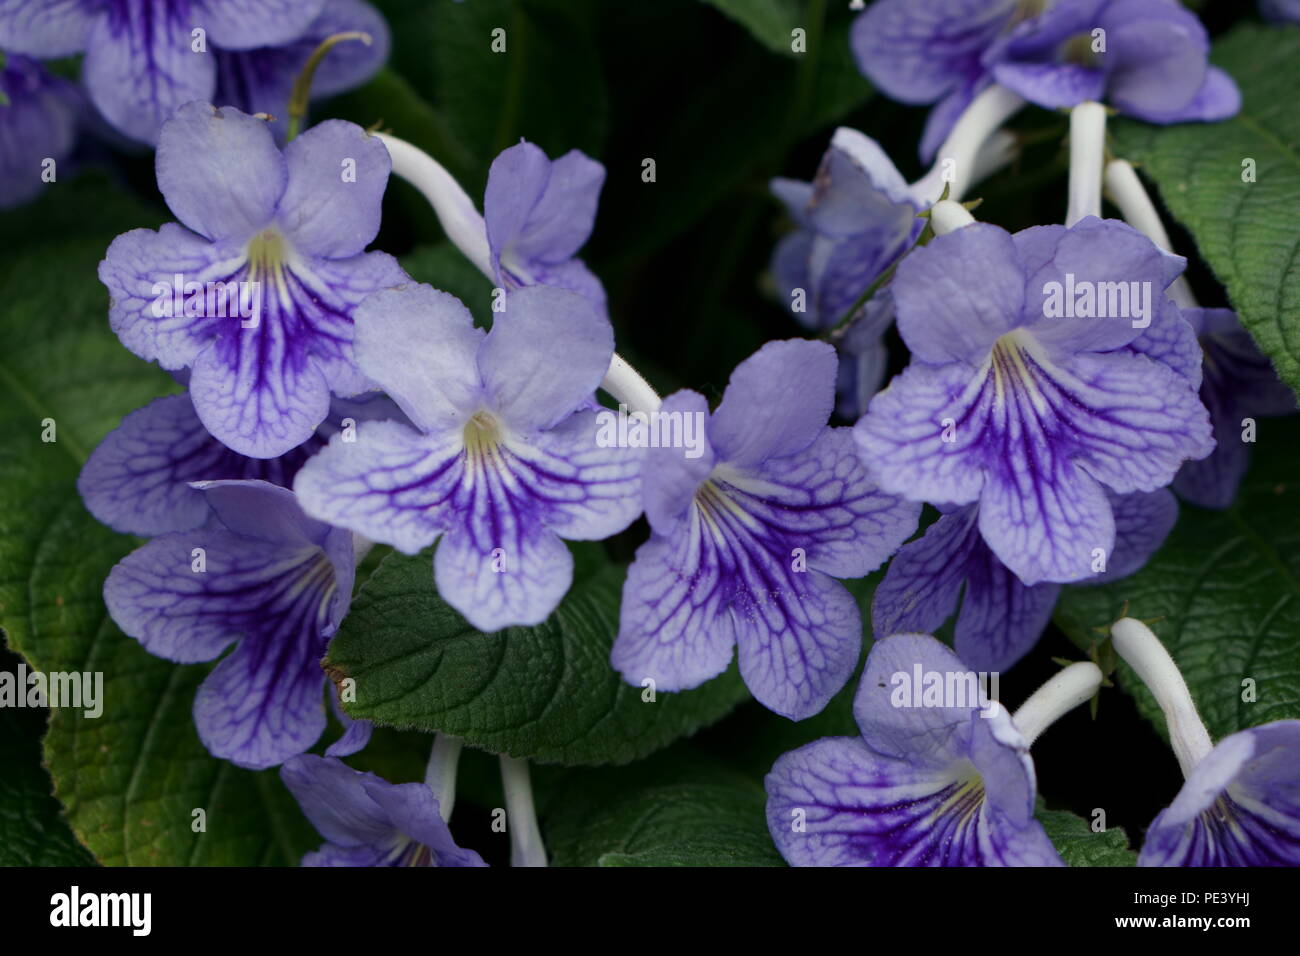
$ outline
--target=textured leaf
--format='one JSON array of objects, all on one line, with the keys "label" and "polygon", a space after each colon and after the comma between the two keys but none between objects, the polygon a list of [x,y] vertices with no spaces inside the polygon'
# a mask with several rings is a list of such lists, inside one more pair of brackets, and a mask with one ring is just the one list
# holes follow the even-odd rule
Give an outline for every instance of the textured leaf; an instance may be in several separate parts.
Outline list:
[{"label": "textured leaf", "polygon": [[[1227,288],[1229,300],[1263,350],[1272,358],[1283,380],[1300,390],[1300,269],[1296,265],[1300,250],[1300,118],[1295,101],[1300,78],[1300,30],[1243,25],[1214,47],[1211,59],[1235,78],[1244,97],[1239,116],[1214,125],[1193,123],[1161,127],[1124,120],[1113,124],[1118,154],[1141,164],[1142,172],[1157,185],[1169,212],[1191,232],[1200,254]],[[1255,163],[1255,182],[1243,182],[1243,162]]]},{"label": "textured leaf", "polygon": [[722,717],[747,695],[735,668],[697,689],[677,694],[658,692],[653,703],[642,700],[643,688],[626,685],[609,664],[609,652],[617,631],[622,569],[603,563],[584,573],[580,563],[572,590],[551,618],[535,628],[509,628],[490,635],[475,630],[438,597],[432,581],[431,551],[413,557],[390,554],[361,589],[344,624],[327,652],[326,668],[336,682],[355,678],[356,701],[345,705],[350,714],[402,729],[445,732],[492,752],[569,765],[623,763],[642,757]]},{"label": "textured leaf", "polygon": [[[1149,622],[1182,671],[1209,730],[1216,740],[1237,730],[1275,720],[1300,717],[1300,419],[1261,421],[1253,466],[1231,510],[1215,513],[1184,505],[1179,522],[1161,550],[1136,575],[1105,586],[1066,589],[1056,610],[1057,622],[1078,646],[1085,648],[1107,636],[1109,624],[1124,613]],[[1163,719],[1151,695],[1125,664],[1118,669],[1122,686],[1135,696],[1139,709],[1163,731]],[[1257,701],[1243,700],[1243,680],[1255,681]]]},{"label": "textured leaf", "polygon": [[[0,366],[0,621],[10,645],[40,671],[102,672],[105,707],[99,719],[86,718],[81,710],[54,709],[44,744],[45,760],[74,831],[100,861],[110,864],[238,864],[294,862],[313,840],[310,828],[272,771],[256,775],[210,757],[197,739],[189,713],[194,692],[206,668],[179,666],[154,658],[110,623],[103,604],[101,587],[110,567],[137,543],[100,526],[82,507],[74,482],[86,455],[123,414],[176,387],[169,377],[127,353],[107,326],[107,296],[94,274],[110,236],[46,247],[38,254],[16,257],[0,280],[0,329],[8,346]],[[206,810],[207,832],[192,831],[192,810]],[[57,441],[42,442],[42,421],[54,419]]]},{"label": "textured leaf", "polygon": [[1074,867],[1136,866],[1137,853],[1129,847],[1127,835],[1122,828],[1111,828],[1099,833],[1092,830],[1087,820],[1067,811],[1050,811],[1040,807],[1036,816],[1067,865]]}]

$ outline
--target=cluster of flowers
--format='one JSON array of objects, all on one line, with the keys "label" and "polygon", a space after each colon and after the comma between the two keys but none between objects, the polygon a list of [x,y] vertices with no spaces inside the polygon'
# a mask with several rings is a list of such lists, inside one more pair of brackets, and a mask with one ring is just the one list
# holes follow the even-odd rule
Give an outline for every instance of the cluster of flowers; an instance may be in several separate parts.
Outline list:
[{"label": "cluster of flowers", "polygon": [[[1276,396],[1267,364],[1224,310],[1191,310],[1170,297],[1184,262],[1126,224],[1091,215],[1018,233],[953,219],[951,199],[932,205],[931,180],[910,187],[868,137],[841,130],[812,183],[775,182],[799,229],[777,248],[772,270],[810,328],[840,332],[841,353],[825,341],[772,341],[736,368],[718,408],[688,389],[659,400],[617,356],[601,283],[576,256],[591,232],[605,169],[576,150],[553,161],[525,142],[493,161],[481,213],[434,162],[400,141],[329,120],[280,145],[270,124],[208,75],[168,108],[157,134],[157,184],[178,222],[117,237],[101,265],[112,327],[128,350],[171,371],[187,389],[130,414],[89,458],[79,484],[88,509],[112,528],[153,538],[113,569],[104,593],[113,620],[152,653],[184,663],[221,659],[195,697],[195,725],[212,754],[255,769],[276,766],[328,843],[307,863],[479,865],[482,860],[452,843],[438,798],[423,784],[390,785],[338,761],[366,744],[369,726],[349,721],[324,758],[305,754],[327,727],[320,658],[347,611],[358,562],[375,541],[413,555],[436,543],[433,575],[439,595],[482,631],[543,621],[573,580],[568,540],[604,540],[645,514],[651,531],[628,570],[611,664],[630,682],[672,691],[697,687],[737,661],[746,685],[765,707],[796,720],[818,713],[848,682],[862,654],[861,612],[840,579],[863,577],[893,557],[871,607],[875,643],[856,703],[863,740],[824,740],[780,759],[768,780],[772,836],[791,863],[1059,863],[1033,815],[1034,781],[1026,747],[1061,709],[1095,691],[1096,668],[1082,664],[1016,715],[974,716],[988,706],[896,708],[878,692],[895,670],[1001,670],[1025,655],[1044,630],[1061,584],[1130,574],[1159,546],[1177,515],[1170,482],[1192,496],[1231,495],[1245,463],[1213,439],[1241,411],[1243,377]],[[927,139],[991,143],[991,130],[971,127],[993,96],[1068,107],[1100,98],[1152,122],[1217,118],[1237,109],[1232,81],[1205,65],[1206,38],[1197,20],[1166,0],[1061,1],[1032,16],[1026,4],[879,0],[854,30],[855,50],[877,86],[912,103],[939,100]],[[1144,860],[1169,863],[1295,859],[1295,808],[1237,784],[1265,756],[1299,746],[1293,724],[1250,732],[1251,745],[1195,746],[1188,797],[1153,828]],[[452,239],[501,291],[487,333],[456,297],[412,281],[390,255],[370,251],[393,164],[430,196]],[[33,54],[57,56],[76,34],[155,38],[153,3],[58,3],[70,19],[55,37],[0,0],[0,47],[27,32]],[[705,422],[703,447],[623,447],[598,438],[598,387],[645,414],[692,415]],[[1051,284],[1138,283],[1157,290],[1145,322],[1053,318],[1041,302]],[[205,294],[159,311],[159,290],[180,277],[202,289],[254,283],[262,290],[253,322],[214,313]],[[204,0],[212,37],[235,63],[242,39],[297,36],[286,23],[226,25],[219,0]],[[883,392],[883,331],[894,322],[912,362]],[[921,633],[935,630],[959,605],[954,653]],[[1099,23],[1110,39],[1103,55],[1076,41]],[[830,426],[839,384],[841,410],[862,414],[853,428]],[[1198,334],[1226,360],[1204,375]],[[927,502],[943,515],[910,543]],[[120,70],[164,59],[124,53]]]}]

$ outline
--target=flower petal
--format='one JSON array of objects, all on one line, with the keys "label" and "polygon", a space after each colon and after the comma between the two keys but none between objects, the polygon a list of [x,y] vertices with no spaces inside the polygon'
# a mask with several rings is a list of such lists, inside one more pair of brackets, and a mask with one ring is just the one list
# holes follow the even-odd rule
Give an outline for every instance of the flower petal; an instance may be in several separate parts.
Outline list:
[{"label": "flower petal", "polygon": [[480,631],[491,632],[510,626],[529,626],[541,623],[556,609],[572,581],[573,557],[560,538],[530,515],[490,506],[468,516],[464,527],[455,528],[443,536],[434,557],[434,572],[440,596]]},{"label": "flower petal", "polygon": [[89,31],[96,15],[95,9],[82,0],[0,0],[0,49],[46,59],[51,59],[70,56],[85,49]]},{"label": "flower petal", "polygon": [[470,866],[482,867],[487,865],[475,851],[458,847],[440,813],[439,803],[428,786],[421,783],[392,784],[368,774],[363,784],[373,800],[395,824],[401,832],[433,851],[434,858],[431,865],[442,867]]},{"label": "flower petal", "polygon": [[[713,470],[716,458],[704,427],[709,413],[707,401],[701,394],[688,390],[681,390],[666,397],[657,413],[660,422],[680,421],[682,425],[680,432],[684,442],[688,427],[699,442],[698,455],[691,457],[692,449],[669,444],[646,448],[642,484],[647,518],[653,530],[662,535],[673,534],[680,522],[692,513],[695,493]],[[629,420],[629,428],[633,427],[633,421]]]},{"label": "flower petal", "polygon": [[1050,621],[1060,590],[1058,584],[1025,585],[981,540],[975,547],[966,571],[966,588],[954,635],[954,648],[963,662],[980,672],[997,672],[1007,670],[1033,649]]},{"label": "flower petal", "polygon": [[353,770],[335,758],[324,758],[310,754],[302,754],[286,762],[280,769],[281,778],[300,805],[302,811],[326,840],[340,847],[351,848],[386,844],[396,836],[397,828],[386,812],[374,800],[362,781],[378,777]]},{"label": "flower petal", "polygon": [[877,640],[898,633],[933,633],[956,609],[969,564],[978,543],[975,506],[966,506],[956,511],[943,515],[926,529],[924,535],[904,545],[890,561],[884,577],[875,590],[872,602],[873,635]]},{"label": "flower petal", "polygon": [[230,49],[243,49],[278,46],[297,40],[322,10],[325,0],[214,0],[204,0],[197,14],[198,25],[205,27],[211,40],[218,46]]}]

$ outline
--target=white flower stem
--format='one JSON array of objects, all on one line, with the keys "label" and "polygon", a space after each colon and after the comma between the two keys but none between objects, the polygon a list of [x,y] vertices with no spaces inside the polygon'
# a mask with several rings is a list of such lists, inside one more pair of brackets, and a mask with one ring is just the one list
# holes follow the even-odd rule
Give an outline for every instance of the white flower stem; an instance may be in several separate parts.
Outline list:
[{"label": "white flower stem", "polygon": [[1046,682],[1025,701],[1012,717],[1014,723],[1029,745],[1033,744],[1043,732],[1063,715],[1094,696],[1102,684],[1103,676],[1098,667],[1090,662],[1077,662],[1066,667]]},{"label": "white flower stem", "polygon": [[1010,158],[1009,149],[1014,140],[999,139],[993,143],[991,152],[981,153],[993,134],[1026,103],[1020,96],[996,84],[985,89],[971,101],[936,154],[935,164],[927,174],[910,186],[910,190],[915,200],[923,207],[935,202],[943,191],[945,184],[950,184],[949,199],[960,199],[972,183],[997,168],[997,159],[1001,153]]},{"label": "white flower stem", "polygon": [[[1119,209],[1125,221],[1166,252],[1173,252],[1172,245],[1156,208],[1132,165],[1124,159],[1114,159],[1106,165],[1104,182],[1106,194]],[[1197,308],[1197,302],[1185,278],[1180,276],[1169,288],[1168,293],[1179,307]]]},{"label": "white flower stem", "polygon": [[959,203],[952,200],[941,200],[933,205],[930,209],[930,224],[935,236],[941,236],[973,223],[976,221],[972,214]]},{"label": "white flower stem", "polygon": [[544,867],[548,865],[546,852],[542,840],[534,806],[527,760],[501,755],[500,762],[506,803],[507,821],[511,844],[511,865],[517,867]]},{"label": "white flower stem", "polygon": [[1163,712],[1168,729],[1170,741],[1185,778],[1190,776],[1193,769],[1213,748],[1213,743],[1197,711],[1183,676],[1162,643],[1146,625],[1132,618],[1123,618],[1112,625],[1112,643],[1117,653],[1134,670],[1150,691]]},{"label": "white flower stem", "polygon": [[445,823],[450,821],[455,800],[458,764],[463,746],[462,740],[438,732],[435,737],[426,770],[425,783],[433,792],[439,804],[440,814]]},{"label": "white flower stem", "polygon": [[[393,173],[414,185],[430,203],[449,240],[495,285],[497,279],[492,266],[484,219],[471,199],[445,168],[432,157],[410,143],[388,134],[375,133],[389,151]],[[631,411],[653,412],[659,408],[660,398],[637,371],[615,352],[601,387]]]},{"label": "white flower stem", "polygon": [[1101,217],[1103,163],[1105,151],[1106,111],[1100,103],[1089,101],[1073,107],[1070,116],[1070,150],[1068,186],[1068,204],[1065,225],[1070,227],[1087,216]]}]

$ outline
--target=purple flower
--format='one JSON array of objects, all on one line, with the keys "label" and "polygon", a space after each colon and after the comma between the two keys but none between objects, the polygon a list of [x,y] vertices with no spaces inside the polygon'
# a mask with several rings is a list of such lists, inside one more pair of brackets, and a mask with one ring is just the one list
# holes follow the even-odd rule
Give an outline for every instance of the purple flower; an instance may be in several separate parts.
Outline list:
[{"label": "purple flower", "polygon": [[334,434],[350,428],[353,435],[359,421],[402,417],[393,402],[376,393],[353,400],[333,399],[330,416],[307,442],[273,459],[248,458],[233,451],[211,436],[200,421],[188,393],[162,397],[124,417],[120,426],[108,434],[87,460],[78,479],[78,489],[88,510],[101,522],[123,533],[150,536],[196,528],[207,519],[210,511],[206,495],[191,482],[222,479],[258,479],[287,488],[303,463]]},{"label": "purple flower", "polygon": [[[325,0],[0,0],[0,47],[40,58],[66,57],[84,50],[83,80],[96,107],[111,124],[128,137],[153,144],[158,141],[161,126],[179,107],[193,100],[211,102],[218,88],[218,51],[246,51],[289,44],[300,39],[325,8]],[[226,92],[242,90],[248,74],[223,79]],[[263,74],[271,69],[264,60]]]},{"label": "purple flower", "polygon": [[[321,696],[325,680],[320,664],[328,641],[348,610],[355,571],[353,536],[305,517],[288,490],[255,480],[199,482],[216,519],[204,527],[163,535],[133,552],[115,566],[104,585],[104,598],[113,621],[154,655],[185,664],[214,660],[233,642],[236,646],[203,681],[194,700],[194,718],[201,740],[214,755],[256,770],[273,766],[313,745],[327,725]],[[342,750],[337,743],[331,752],[352,752],[367,736],[350,733]]]},{"label": "purple flower", "polygon": [[914,358],[907,370],[874,398],[854,432],[864,461],[882,489],[914,500],[957,504],[979,503],[978,529],[994,555],[1026,585],[1080,580],[1091,576],[1095,553],[1114,554],[1115,522],[1106,488],[1121,495],[1168,485],[1183,461],[1208,455],[1212,447],[1208,414],[1196,395],[1201,375],[1194,333],[1164,291],[1184,265],[1124,224],[1087,217],[1073,227],[1034,227],[1013,236],[992,225],[973,224],[938,238],[902,261],[893,283],[899,330]]},{"label": "purple flower", "polygon": [[1259,7],[1262,16],[1273,22],[1283,23],[1287,22],[1300,23],[1300,0],[1260,0]]},{"label": "purple flower", "polygon": [[[1027,742],[1003,707],[987,703],[971,671],[947,648],[927,635],[899,634],[875,643],[870,652],[853,708],[862,737],[826,737],[780,757],[766,778],[768,828],[783,858],[795,866],[1060,866],[1064,865],[1034,814],[1036,782]],[[900,676],[907,678],[916,673],[941,675],[947,686],[972,686],[971,699],[928,702],[900,699]]]},{"label": "purple flower", "polygon": [[652,678],[660,689],[672,691],[695,687],[725,670],[738,648],[740,673],[758,701],[776,712],[798,720],[820,711],[851,675],[861,654],[861,615],[851,594],[835,578],[861,577],[878,567],[915,529],[920,508],[878,490],[855,457],[850,430],[825,427],[832,407],[836,365],[834,350],[824,343],[792,340],[769,343],[735,369],[719,407],[710,416],[705,398],[693,391],[680,391],[666,399],[659,413],[695,423],[698,455],[667,447],[649,449],[642,481],[651,538],[638,549],[624,586],[619,634],[612,651],[612,664],[633,685]]},{"label": "purple flower", "polygon": [[[923,226],[906,182],[875,141],[855,130],[838,129],[812,183],[779,178],[772,180],[772,192],[785,204],[798,229],[777,243],[771,268],[784,304],[802,325],[817,332],[833,328],[885,269],[913,245]],[[856,418],[883,379],[887,358],[882,336],[893,319],[893,304],[886,288],[874,295],[846,338],[840,361],[840,414]]]},{"label": "purple flower", "polygon": [[1237,113],[1241,104],[1240,92],[1226,72],[1208,65],[1209,38],[1197,17],[1175,0],[1058,0],[1037,17],[1017,25],[1005,42],[990,50],[984,58],[995,80],[1030,101],[1047,108],[1071,107],[1089,100],[1103,100],[1127,115],[1155,123],[1223,120]]},{"label": "purple flower", "polygon": [[487,866],[476,852],[458,847],[440,813],[439,801],[424,783],[391,784],[372,773],[354,771],[336,759],[305,754],[287,761],[279,773],[306,815],[327,842],[317,851],[304,855],[302,866]]},{"label": "purple flower", "polygon": [[873,84],[895,100],[914,105],[936,104],[928,119],[920,146],[921,158],[928,163],[973,97],[991,81],[983,59],[985,52],[1024,15],[1025,6],[1018,0],[876,0],[853,24],[849,41],[859,69]]},{"label": "purple flower", "polygon": [[606,299],[602,284],[575,255],[592,231],[605,171],[603,165],[574,149],[552,162],[540,148],[526,141],[503,150],[491,164],[484,200],[484,216],[492,266],[498,285],[510,291],[532,285],[552,285],[584,295],[604,312]]},{"label": "purple flower", "polygon": [[1300,720],[1284,720],[1250,728],[1228,736],[1196,764],[1173,803],[1156,817],[1147,832],[1137,865],[1141,866],[1300,866],[1300,780],[1295,769],[1300,765]]},{"label": "purple flower", "polygon": [[1215,450],[1205,459],[1184,463],[1173,483],[1174,490],[1186,500],[1200,507],[1222,509],[1230,506],[1249,464],[1249,448],[1243,437],[1246,417],[1285,415],[1296,410],[1296,396],[1278,378],[1268,358],[1263,355],[1230,309],[1185,309],[1181,310],[1199,336],[1204,356],[1204,373],[1199,396],[1209,411],[1216,442]]},{"label": "purple flower", "polygon": [[387,422],[364,427],[353,444],[335,439],[299,472],[294,487],[307,513],[414,555],[441,537],[433,565],[440,595],[481,631],[542,622],[555,608],[572,582],[572,556],[561,539],[598,540],[622,530],[638,515],[638,450],[600,440],[599,413],[587,406],[613,355],[613,329],[586,298],[554,287],[534,286],[509,292],[489,334],[475,328],[470,313],[456,298],[426,286],[411,285],[373,295],[357,309],[357,360],[362,370],[380,384],[417,427]]},{"label": "purple flower", "polygon": [[[1049,621],[1061,588],[1058,583],[1024,584],[995,555],[980,535],[977,503],[951,509],[930,526],[922,537],[905,545],[893,559],[874,594],[872,609],[873,630],[877,639],[901,632],[932,633],[959,607],[953,646],[958,656],[970,667],[983,671],[1001,671],[1010,668],[1034,647]],[[1102,556],[1105,570],[1094,574],[1084,583],[1097,584],[1122,578],[1138,570],[1163,542],[1177,519],[1177,501],[1167,489],[1122,495],[1106,492],[1115,520],[1114,554]]]},{"label": "purple flower", "polygon": [[234,50],[216,49],[217,81],[213,102],[235,107],[247,113],[267,113],[275,118],[271,125],[278,137],[283,138],[287,123],[287,110],[293,83],[311,55],[324,40],[333,35],[346,32],[364,32],[372,38],[372,43],[347,42],[334,47],[318,65],[312,80],[311,93],[313,98],[330,96],[363,85],[387,59],[391,41],[388,26],[377,10],[361,0],[326,0],[324,7],[300,38],[283,45]]},{"label": "purple flower", "polygon": [[267,124],[235,110],[190,102],[164,126],[156,159],[159,188],[181,224],[169,223],[157,231],[140,229],[116,237],[98,271],[111,294],[110,323],[126,347],[168,369],[192,368],[190,388],[195,410],[210,433],[233,450],[250,457],[274,458],[307,441],[328,413],[331,394],[350,397],[374,387],[357,369],[352,358],[353,310],[369,292],[410,281],[391,255],[362,251],[377,233],[391,161],[383,144],[353,124],[331,119],[308,130],[279,152]]},{"label": "purple flower", "polygon": [[47,164],[52,160],[55,164],[54,173],[72,150],[77,130],[77,95],[69,84],[51,74],[35,61],[22,56],[0,54],[0,210],[32,200],[46,184]]}]

